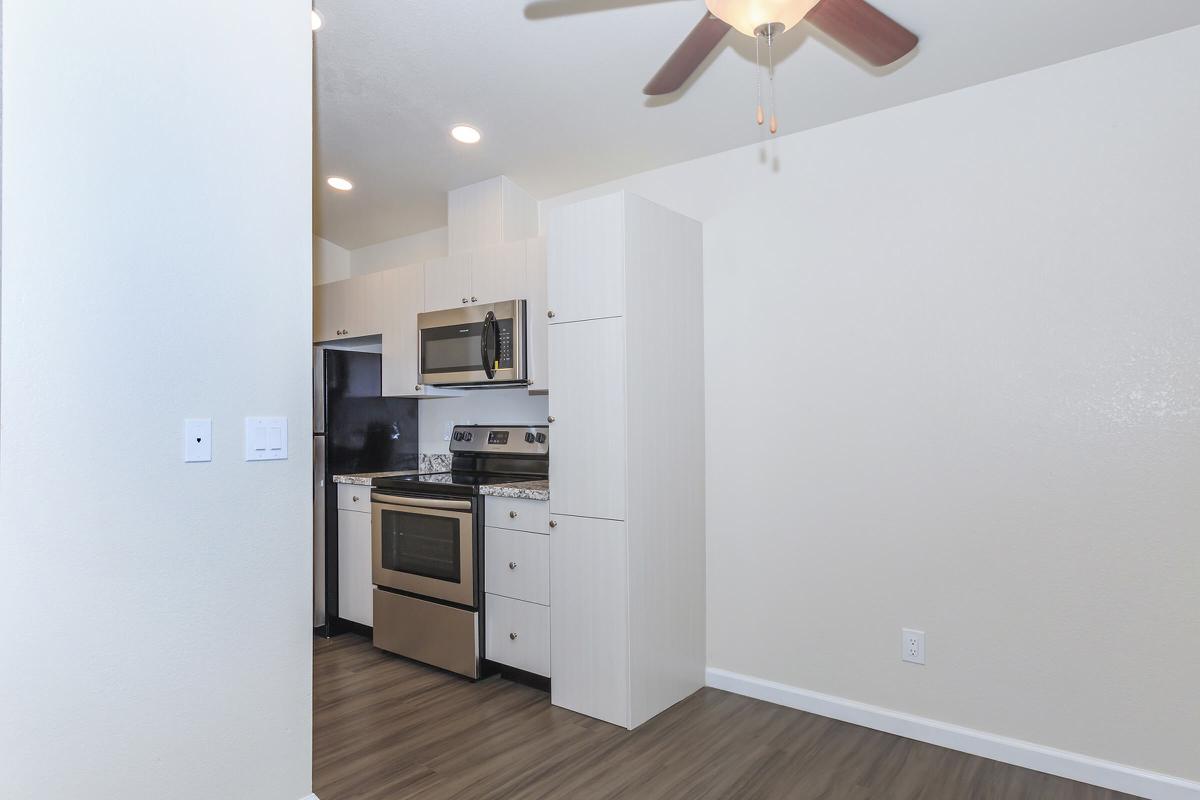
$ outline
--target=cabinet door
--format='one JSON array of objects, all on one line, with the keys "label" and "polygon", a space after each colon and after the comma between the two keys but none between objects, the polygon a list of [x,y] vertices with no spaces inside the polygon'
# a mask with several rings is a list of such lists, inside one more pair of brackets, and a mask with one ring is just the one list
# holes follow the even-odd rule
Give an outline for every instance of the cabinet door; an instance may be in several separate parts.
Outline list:
[{"label": "cabinet door", "polygon": [[553,704],[629,728],[630,721],[630,688],[628,630],[627,547],[624,522],[556,515],[550,536],[551,610],[551,700]]},{"label": "cabinet door", "polygon": [[373,612],[372,597],[373,584],[371,564],[371,514],[365,512],[338,510],[338,617],[372,627]]},{"label": "cabinet door", "polygon": [[625,242],[624,220],[625,206],[623,193],[582,202],[554,210],[549,216],[547,231],[548,269],[548,307],[555,314],[550,323],[562,323],[623,315],[624,311],[624,264]]},{"label": "cabinet door", "polygon": [[425,261],[424,310],[429,311],[442,310],[470,303],[470,267],[472,258],[470,253],[460,253],[451,256]]},{"label": "cabinet door", "polygon": [[382,352],[382,392],[384,396],[405,396],[420,392],[418,355],[419,341],[417,316],[424,308],[424,265],[416,264],[383,272],[381,289],[383,325]]},{"label": "cabinet door", "polygon": [[621,318],[604,319],[549,326],[549,366],[552,379],[549,396],[549,412],[554,421],[551,426],[550,480],[554,488],[550,500],[550,513],[624,520],[626,491],[626,434],[624,322]]},{"label": "cabinet door", "polygon": [[341,338],[378,335],[382,332],[383,317],[382,288],[382,274],[378,272],[352,278],[347,283],[345,301],[345,319],[342,327],[346,332]]},{"label": "cabinet door", "polygon": [[528,331],[527,348],[530,391],[541,392],[547,391],[549,386],[547,345],[548,329],[546,294],[546,243],[544,238],[528,239],[526,258],[526,275],[527,325]]},{"label": "cabinet door", "polygon": [[345,323],[345,315],[348,281],[344,280],[314,286],[313,292],[313,342],[323,342],[339,338],[342,327]]},{"label": "cabinet door", "polygon": [[518,241],[488,247],[474,252],[471,265],[471,301],[479,303],[491,303],[526,298],[526,241]]}]

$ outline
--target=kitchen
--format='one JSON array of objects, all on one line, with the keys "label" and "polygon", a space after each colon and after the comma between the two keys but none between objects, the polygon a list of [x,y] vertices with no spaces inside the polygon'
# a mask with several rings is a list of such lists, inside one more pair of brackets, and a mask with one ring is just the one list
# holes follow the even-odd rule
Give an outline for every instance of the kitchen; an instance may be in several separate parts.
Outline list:
[{"label": "kitchen", "polygon": [[[548,690],[552,704],[629,728],[634,728],[704,686],[704,524],[696,488],[703,481],[703,348],[680,352],[661,332],[702,318],[701,225],[629,193],[615,193],[556,210],[540,236],[537,203],[505,175],[448,192],[448,255],[315,286],[314,293],[315,628],[320,636],[364,635],[379,649],[476,680],[497,674]],[[690,388],[687,397],[664,407],[661,396]]]}]

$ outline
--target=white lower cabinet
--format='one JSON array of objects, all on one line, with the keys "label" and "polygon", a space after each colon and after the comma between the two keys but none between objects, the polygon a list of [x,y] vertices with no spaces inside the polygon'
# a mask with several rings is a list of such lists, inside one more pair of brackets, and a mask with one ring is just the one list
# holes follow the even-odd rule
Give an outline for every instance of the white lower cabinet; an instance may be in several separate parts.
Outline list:
[{"label": "white lower cabinet", "polygon": [[543,676],[550,676],[551,663],[550,646],[551,627],[549,607],[489,593],[486,597],[485,628],[485,655],[490,660]]},{"label": "white lower cabinet", "polygon": [[630,727],[630,711],[627,542],[624,522],[552,514],[555,526],[550,536],[551,596],[554,612],[551,618],[551,663],[554,674],[551,688],[553,704],[625,727]]},{"label": "white lower cabinet", "polygon": [[[373,626],[373,603],[372,596],[373,584],[371,564],[371,529],[372,521],[370,512],[338,509],[338,614],[340,618],[368,626]],[[353,487],[361,491],[360,496],[369,497],[370,487]]]},{"label": "white lower cabinet", "polygon": [[485,586],[488,593],[548,606],[550,601],[549,574],[549,536],[542,534],[489,527],[485,529]]}]

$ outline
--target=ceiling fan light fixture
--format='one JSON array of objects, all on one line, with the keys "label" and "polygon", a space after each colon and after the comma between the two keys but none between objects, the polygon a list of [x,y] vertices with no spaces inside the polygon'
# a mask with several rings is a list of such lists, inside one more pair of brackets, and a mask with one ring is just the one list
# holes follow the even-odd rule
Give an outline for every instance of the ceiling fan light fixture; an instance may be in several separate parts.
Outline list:
[{"label": "ceiling fan light fixture", "polygon": [[776,33],[789,29],[799,23],[820,0],[706,0],[706,5],[710,13],[722,20],[743,34],[753,37],[761,26],[767,26],[777,23],[782,26],[782,30],[777,29]]}]

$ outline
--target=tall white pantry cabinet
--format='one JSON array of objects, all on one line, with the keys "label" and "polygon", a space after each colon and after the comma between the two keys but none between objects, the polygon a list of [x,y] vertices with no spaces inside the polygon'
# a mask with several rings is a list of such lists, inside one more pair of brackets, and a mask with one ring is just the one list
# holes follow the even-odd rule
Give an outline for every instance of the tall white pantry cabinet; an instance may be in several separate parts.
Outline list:
[{"label": "tall white pantry cabinet", "polygon": [[625,192],[553,209],[546,219],[551,447],[551,666],[553,703],[631,729],[703,687],[705,659],[704,420],[702,264],[702,232],[700,223]]}]

